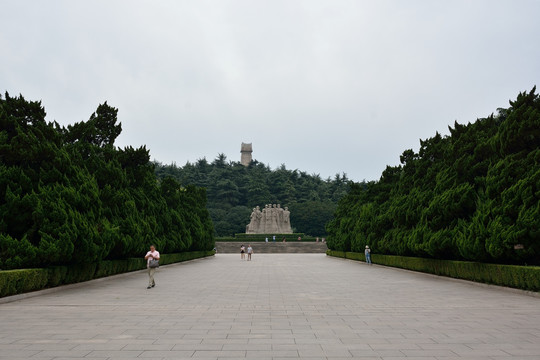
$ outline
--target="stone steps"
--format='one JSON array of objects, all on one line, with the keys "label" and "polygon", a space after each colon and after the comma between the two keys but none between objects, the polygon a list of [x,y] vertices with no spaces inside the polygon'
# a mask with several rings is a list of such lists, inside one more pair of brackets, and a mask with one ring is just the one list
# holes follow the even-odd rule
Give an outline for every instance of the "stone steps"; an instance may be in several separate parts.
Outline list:
[{"label": "stone steps", "polygon": [[[326,243],[318,242],[275,242],[269,241],[268,243],[264,242],[253,242],[251,243],[254,253],[325,253],[327,249]],[[240,253],[240,246],[243,244],[247,249],[249,242],[242,243],[240,242],[216,242],[217,253]]]}]

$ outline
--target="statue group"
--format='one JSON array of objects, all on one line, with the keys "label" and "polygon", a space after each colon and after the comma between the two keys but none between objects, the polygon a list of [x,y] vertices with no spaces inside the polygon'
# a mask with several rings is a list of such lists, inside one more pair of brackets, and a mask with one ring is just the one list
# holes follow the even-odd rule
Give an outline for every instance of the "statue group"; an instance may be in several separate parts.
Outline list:
[{"label": "statue group", "polygon": [[251,221],[246,227],[246,234],[291,234],[292,230],[290,222],[290,212],[287,207],[281,208],[281,204],[267,204],[261,212],[259,205],[256,207],[251,214]]}]

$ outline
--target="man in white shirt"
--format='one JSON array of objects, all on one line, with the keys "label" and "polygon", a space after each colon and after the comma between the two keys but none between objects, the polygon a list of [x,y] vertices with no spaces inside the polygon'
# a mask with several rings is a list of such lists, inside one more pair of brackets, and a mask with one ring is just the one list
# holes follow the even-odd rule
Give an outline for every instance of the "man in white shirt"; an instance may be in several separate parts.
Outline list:
[{"label": "man in white shirt", "polygon": [[145,260],[147,260],[147,266],[149,278],[149,284],[147,288],[148,289],[153,288],[155,285],[154,276],[156,269],[156,267],[150,267],[150,262],[152,259],[159,260],[160,256],[159,252],[157,251],[156,250],[154,245],[150,245],[150,251],[148,251],[145,257]]}]

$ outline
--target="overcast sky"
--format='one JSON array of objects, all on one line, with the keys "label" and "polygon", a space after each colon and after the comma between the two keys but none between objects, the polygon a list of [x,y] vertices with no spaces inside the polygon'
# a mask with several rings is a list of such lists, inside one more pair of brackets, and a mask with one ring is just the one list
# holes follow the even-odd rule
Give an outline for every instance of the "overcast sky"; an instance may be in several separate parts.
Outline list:
[{"label": "overcast sky", "polygon": [[418,151],[419,141],[439,133],[448,134],[447,125],[472,122],[505,106],[520,93],[540,84],[540,0],[366,1],[312,0],[228,1],[82,1],[0,0],[0,91],[23,96],[28,100],[42,100],[49,120],[65,125],[84,120],[104,101],[117,108],[123,131],[115,144],[121,147],[146,145],[153,159],[168,164],[174,162],[180,166],[204,157],[211,161],[223,152],[230,161],[240,161],[240,143],[253,142],[253,158],[275,169],[281,165],[327,178],[343,172],[356,181],[378,179],[387,165],[399,165],[399,155],[408,148]]}]

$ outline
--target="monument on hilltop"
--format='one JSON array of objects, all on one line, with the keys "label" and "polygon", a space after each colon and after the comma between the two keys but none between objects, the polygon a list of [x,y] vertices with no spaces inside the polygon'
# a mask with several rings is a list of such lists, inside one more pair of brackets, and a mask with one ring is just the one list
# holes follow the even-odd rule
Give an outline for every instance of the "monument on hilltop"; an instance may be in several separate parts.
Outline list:
[{"label": "monument on hilltop", "polygon": [[252,159],[252,143],[242,143],[241,146],[241,161],[240,161],[242,165],[247,166],[251,163]]},{"label": "monument on hilltop", "polygon": [[250,223],[246,227],[246,234],[292,234],[292,229],[290,221],[290,212],[287,207],[281,208],[281,204],[266,204],[262,212],[258,206],[252,210]]}]

